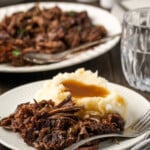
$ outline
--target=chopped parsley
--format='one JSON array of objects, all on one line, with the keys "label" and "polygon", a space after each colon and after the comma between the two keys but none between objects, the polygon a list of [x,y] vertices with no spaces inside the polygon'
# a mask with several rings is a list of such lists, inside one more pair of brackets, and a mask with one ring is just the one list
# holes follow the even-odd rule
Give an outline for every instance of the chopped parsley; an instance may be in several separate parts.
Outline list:
[{"label": "chopped parsley", "polygon": [[77,27],[78,32],[81,32],[82,31],[82,27],[80,26]]},{"label": "chopped parsley", "polygon": [[19,49],[16,49],[12,51],[12,55],[15,57],[18,57],[21,53]]},{"label": "chopped parsley", "polygon": [[25,30],[20,28],[20,29],[17,30],[16,33],[17,31],[17,36],[23,37],[22,36],[24,35],[25,31]]},{"label": "chopped parsley", "polygon": [[69,11],[71,12],[68,12],[69,16],[70,16],[74,17],[76,14],[77,13],[73,11]]}]

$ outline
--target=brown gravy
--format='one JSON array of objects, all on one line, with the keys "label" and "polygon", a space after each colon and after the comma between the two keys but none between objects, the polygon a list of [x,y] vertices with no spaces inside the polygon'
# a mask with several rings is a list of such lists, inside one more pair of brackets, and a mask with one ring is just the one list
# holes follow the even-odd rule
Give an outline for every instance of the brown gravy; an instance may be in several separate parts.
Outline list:
[{"label": "brown gravy", "polygon": [[68,91],[71,92],[72,96],[76,98],[91,97],[106,97],[109,93],[110,92],[102,87],[99,87],[95,85],[89,85],[73,80],[65,80],[67,81],[63,81],[62,83],[65,87],[67,92]]}]

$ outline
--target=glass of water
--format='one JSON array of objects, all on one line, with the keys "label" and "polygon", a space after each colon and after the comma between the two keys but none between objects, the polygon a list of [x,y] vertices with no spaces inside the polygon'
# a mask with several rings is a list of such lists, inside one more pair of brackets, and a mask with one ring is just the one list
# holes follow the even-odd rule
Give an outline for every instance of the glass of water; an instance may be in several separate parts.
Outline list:
[{"label": "glass of water", "polygon": [[129,84],[133,87],[141,90],[150,92],[150,8],[141,8],[139,9],[131,10],[124,15],[123,24],[123,30],[121,44],[121,59],[123,71],[125,77]]}]

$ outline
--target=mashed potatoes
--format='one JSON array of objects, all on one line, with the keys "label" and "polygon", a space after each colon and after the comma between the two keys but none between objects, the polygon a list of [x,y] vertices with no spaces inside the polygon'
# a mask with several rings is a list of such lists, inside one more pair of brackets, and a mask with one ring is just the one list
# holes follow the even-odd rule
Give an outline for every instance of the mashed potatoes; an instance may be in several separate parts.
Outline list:
[{"label": "mashed potatoes", "polygon": [[106,113],[113,112],[119,113],[123,118],[125,118],[126,110],[126,104],[124,99],[114,90],[110,90],[108,86],[108,81],[101,77],[98,77],[97,73],[98,72],[94,73],[88,70],[87,71],[83,69],[79,69],[74,72],[70,73],[61,73],[56,76],[52,79],[45,82],[44,86],[38,92],[35,98],[39,101],[44,99],[47,100],[51,99],[57,104],[64,100],[67,96],[71,95],[73,100],[74,101],[76,105],[83,106],[85,108],[83,112],[80,113],[84,116],[91,114],[94,115],[99,115],[104,116]]}]

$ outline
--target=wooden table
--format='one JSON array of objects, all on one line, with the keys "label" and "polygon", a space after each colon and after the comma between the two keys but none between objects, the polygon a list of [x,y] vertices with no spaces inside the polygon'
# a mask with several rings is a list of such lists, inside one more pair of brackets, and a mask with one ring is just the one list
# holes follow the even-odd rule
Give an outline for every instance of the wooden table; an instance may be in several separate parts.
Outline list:
[{"label": "wooden table", "polygon": [[[37,73],[16,74],[10,73],[0,73],[0,94],[2,94],[7,91],[13,88],[21,85],[27,83],[40,80],[48,79],[60,72],[70,72],[74,71],[78,68],[84,67],[85,69],[89,69],[93,71],[98,71],[99,75],[106,78],[107,79],[111,82],[113,82],[127,87],[136,91],[142,95],[150,101],[150,93],[146,92],[141,92],[143,91],[136,90],[130,87],[126,81],[123,75],[121,67],[120,54],[120,43],[118,43],[115,47],[105,54],[87,62],[73,66],[65,68],[52,71],[41,72]],[[0,145],[0,150],[8,150],[8,148],[3,147],[5,146]],[[93,5],[98,6],[98,3],[94,2],[96,3],[90,3],[90,5]]]}]

